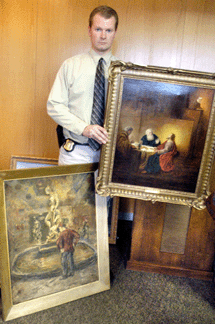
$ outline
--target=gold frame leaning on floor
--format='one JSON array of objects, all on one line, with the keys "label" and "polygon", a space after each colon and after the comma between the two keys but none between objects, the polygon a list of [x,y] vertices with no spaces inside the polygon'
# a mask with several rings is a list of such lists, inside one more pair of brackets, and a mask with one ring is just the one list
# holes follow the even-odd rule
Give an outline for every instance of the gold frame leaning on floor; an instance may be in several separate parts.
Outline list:
[{"label": "gold frame leaning on floor", "polygon": [[[106,198],[95,193],[95,181],[97,174],[98,164],[46,167],[21,170],[0,171],[0,197],[1,205],[0,209],[1,217],[0,225],[1,233],[1,283],[3,318],[6,321],[53,307],[106,290],[110,289],[108,236],[107,219],[107,205]],[[62,251],[56,249],[56,243],[61,233],[60,229],[69,229],[71,225],[78,238],[75,246],[74,259],[75,265],[73,274],[66,276],[62,276],[63,270],[60,255]],[[76,250],[83,251],[83,256],[87,250],[87,256],[79,261],[79,254],[75,255]],[[24,269],[20,269],[21,259],[27,258]],[[38,266],[40,270],[35,270],[35,262],[38,258],[41,261]],[[59,259],[59,267],[53,268]],[[40,288],[35,293],[35,287]],[[49,225],[52,220],[53,226]]]}]

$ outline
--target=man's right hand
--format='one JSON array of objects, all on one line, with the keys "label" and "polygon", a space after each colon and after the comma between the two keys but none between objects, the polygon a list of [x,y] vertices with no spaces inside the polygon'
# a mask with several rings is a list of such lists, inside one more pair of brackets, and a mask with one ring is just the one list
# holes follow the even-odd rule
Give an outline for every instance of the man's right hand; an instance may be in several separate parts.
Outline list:
[{"label": "man's right hand", "polygon": [[106,144],[108,140],[108,134],[106,130],[102,127],[98,125],[90,125],[86,126],[82,134],[82,135],[95,140],[100,144]]}]

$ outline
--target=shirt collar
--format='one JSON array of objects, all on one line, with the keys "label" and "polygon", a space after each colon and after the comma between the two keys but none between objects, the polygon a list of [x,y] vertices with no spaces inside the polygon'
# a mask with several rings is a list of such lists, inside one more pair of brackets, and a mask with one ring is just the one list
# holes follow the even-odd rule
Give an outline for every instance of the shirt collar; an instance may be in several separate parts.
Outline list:
[{"label": "shirt collar", "polygon": [[91,48],[89,52],[90,55],[93,59],[96,65],[97,65],[100,58],[102,57],[104,59],[105,63],[105,64],[109,64],[111,60],[112,54],[110,50],[108,53],[107,53],[101,56],[101,55],[97,53]]}]

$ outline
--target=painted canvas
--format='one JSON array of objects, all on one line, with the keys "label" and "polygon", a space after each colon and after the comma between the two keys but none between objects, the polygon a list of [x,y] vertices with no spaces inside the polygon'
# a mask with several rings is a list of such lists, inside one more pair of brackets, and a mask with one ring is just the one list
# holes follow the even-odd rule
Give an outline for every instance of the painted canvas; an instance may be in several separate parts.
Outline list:
[{"label": "painted canvas", "polygon": [[214,90],[178,84],[167,84],[163,82],[157,82],[142,80],[138,80],[126,78],[124,81],[116,147],[112,178],[112,182],[149,187],[195,193],[206,137],[211,109],[214,96]]},{"label": "painted canvas", "polygon": [[[42,298],[69,290],[70,294],[77,289],[95,284],[101,280],[101,275],[99,265],[99,254],[101,250],[98,239],[100,235],[97,230],[99,225],[97,220],[98,212],[96,205],[95,182],[94,172],[60,174],[42,177],[14,178],[9,180],[5,180],[3,185],[5,205],[6,224],[8,241],[8,247],[10,282],[12,305],[22,305],[26,302],[36,302]],[[32,171],[39,175],[40,169]],[[105,217],[107,222],[107,212],[101,218]],[[59,166],[55,170],[62,170]],[[106,244],[108,238],[107,232]]]},{"label": "painted canvas", "polygon": [[[57,159],[45,158],[38,157],[22,156],[11,156],[11,160],[10,167],[12,169],[35,168],[46,167],[54,166],[58,165],[58,161]],[[118,211],[119,199],[118,197],[110,198],[111,197],[107,198],[107,205],[108,211],[107,209],[108,217],[108,227],[109,243],[111,244],[115,244],[116,242],[117,231],[118,217]]]}]

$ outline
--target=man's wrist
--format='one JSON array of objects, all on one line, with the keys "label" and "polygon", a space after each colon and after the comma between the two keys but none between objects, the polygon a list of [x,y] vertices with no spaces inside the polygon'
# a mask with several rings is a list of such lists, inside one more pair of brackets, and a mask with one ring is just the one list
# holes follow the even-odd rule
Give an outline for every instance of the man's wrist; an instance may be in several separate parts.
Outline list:
[{"label": "man's wrist", "polygon": [[87,128],[90,126],[89,125],[85,126],[85,127],[82,133],[82,136],[88,137],[87,130]]}]

